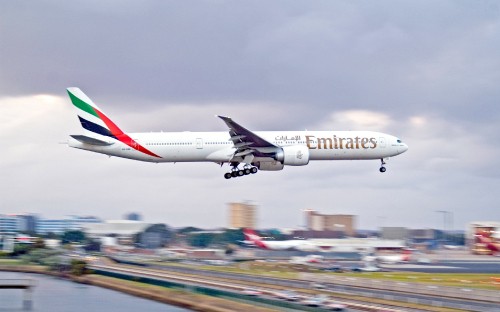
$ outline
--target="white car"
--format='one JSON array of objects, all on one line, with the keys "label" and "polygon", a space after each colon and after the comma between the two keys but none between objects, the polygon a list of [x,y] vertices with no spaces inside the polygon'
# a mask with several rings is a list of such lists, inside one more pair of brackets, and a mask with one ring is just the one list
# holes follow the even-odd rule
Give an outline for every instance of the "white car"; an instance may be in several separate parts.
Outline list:
[{"label": "white car", "polygon": [[322,301],[317,299],[318,298],[309,298],[302,300],[300,303],[307,306],[314,307],[320,307],[322,305]]},{"label": "white car", "polygon": [[300,299],[300,298],[295,292],[291,291],[285,291],[281,292],[278,292],[276,295],[277,298],[279,299],[283,299],[289,301],[296,301]]},{"label": "white car", "polygon": [[250,296],[257,296],[262,295],[262,291],[260,291],[256,289],[244,289],[243,291],[242,289],[242,294],[244,294]]},{"label": "white car", "polygon": [[323,307],[329,310],[336,311],[342,311],[346,309],[347,307],[346,305],[338,303],[326,303],[328,304],[324,304]]},{"label": "white car", "polygon": [[329,300],[327,295],[318,295],[313,297],[308,297],[302,300],[300,303],[307,306],[318,307],[319,307]]}]

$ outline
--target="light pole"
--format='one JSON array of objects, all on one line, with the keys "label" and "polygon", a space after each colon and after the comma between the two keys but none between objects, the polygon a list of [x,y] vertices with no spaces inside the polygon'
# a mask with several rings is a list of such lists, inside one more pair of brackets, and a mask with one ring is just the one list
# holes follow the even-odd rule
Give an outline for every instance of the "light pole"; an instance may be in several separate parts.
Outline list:
[{"label": "light pole", "polygon": [[448,218],[446,218],[448,211],[440,210],[435,211],[438,213],[442,213],[443,215],[443,234],[442,239],[444,243],[445,238],[446,228],[446,219]]},{"label": "light pole", "polygon": [[[442,245],[443,243],[443,246],[446,241],[446,236],[447,224],[451,226],[452,228],[453,224],[453,213],[450,211],[440,210],[435,211],[438,213],[442,213],[443,215],[443,234]],[[446,255],[447,254],[443,253],[444,257],[446,257]]]}]

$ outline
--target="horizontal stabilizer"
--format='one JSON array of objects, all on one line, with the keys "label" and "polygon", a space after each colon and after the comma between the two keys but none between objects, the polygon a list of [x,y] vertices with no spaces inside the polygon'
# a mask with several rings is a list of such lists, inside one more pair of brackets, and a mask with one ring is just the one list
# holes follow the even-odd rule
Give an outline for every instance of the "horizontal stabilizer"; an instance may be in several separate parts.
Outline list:
[{"label": "horizontal stabilizer", "polygon": [[114,144],[112,143],[106,142],[101,140],[90,137],[83,135],[71,135],[71,137],[77,140],[82,143],[87,144],[99,146],[108,146]]}]

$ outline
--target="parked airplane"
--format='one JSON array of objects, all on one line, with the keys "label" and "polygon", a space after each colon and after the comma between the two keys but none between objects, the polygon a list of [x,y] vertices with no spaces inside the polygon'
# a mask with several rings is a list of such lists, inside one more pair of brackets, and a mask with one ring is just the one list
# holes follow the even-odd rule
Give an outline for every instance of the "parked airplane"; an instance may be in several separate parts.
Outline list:
[{"label": "parked airplane", "polygon": [[315,245],[310,242],[306,240],[291,240],[277,241],[263,240],[254,230],[250,229],[244,229],[245,240],[244,242],[248,245],[252,245],[262,249],[275,250],[292,250],[307,251],[312,252],[321,251],[320,246]]},{"label": "parked airplane", "polygon": [[368,131],[270,131],[252,132],[228,117],[218,116],[229,127],[229,132],[183,132],[125,133],[110,119],[78,88],[68,88],[67,91],[72,102],[77,109],[80,122],[84,130],[84,134],[72,135],[67,144],[72,147],[108,155],[149,162],[213,162],[222,165],[227,163],[233,168],[223,176],[227,179],[255,173],[259,170],[275,171],[281,170],[286,166],[305,166],[312,160],[366,160],[381,159],[380,173],[386,171],[385,165],[387,160],[406,151],[409,147],[396,137],[384,133]]},{"label": "parked airplane", "polygon": [[369,255],[364,257],[363,260],[366,262],[375,262],[385,264],[395,264],[410,261],[411,253],[412,252],[408,250],[404,250],[402,254],[379,255]]},{"label": "parked airplane", "polygon": [[495,243],[491,238],[491,234],[489,237],[487,233],[479,233],[481,234],[476,234],[476,236],[480,243],[485,245],[484,246],[489,250],[490,250],[492,255],[496,256],[500,256],[500,243]]}]

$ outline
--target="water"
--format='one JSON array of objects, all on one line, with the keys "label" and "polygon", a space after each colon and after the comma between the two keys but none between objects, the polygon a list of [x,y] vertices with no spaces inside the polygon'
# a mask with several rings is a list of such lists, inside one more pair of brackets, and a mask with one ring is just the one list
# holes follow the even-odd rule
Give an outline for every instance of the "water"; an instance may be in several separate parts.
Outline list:
[{"label": "water", "polygon": [[[33,294],[33,308],[29,311],[38,312],[87,312],[91,311],[122,312],[127,311],[168,312],[184,312],[189,310],[125,294],[115,291],[99,287],[79,284],[48,276],[36,274],[5,272],[0,272],[0,279],[24,279],[29,278],[35,280],[36,285]],[[0,312],[13,311],[23,311],[23,294],[24,290],[14,289],[0,289]]]}]

